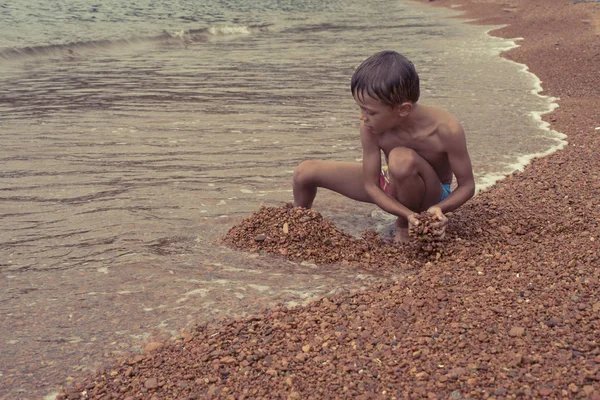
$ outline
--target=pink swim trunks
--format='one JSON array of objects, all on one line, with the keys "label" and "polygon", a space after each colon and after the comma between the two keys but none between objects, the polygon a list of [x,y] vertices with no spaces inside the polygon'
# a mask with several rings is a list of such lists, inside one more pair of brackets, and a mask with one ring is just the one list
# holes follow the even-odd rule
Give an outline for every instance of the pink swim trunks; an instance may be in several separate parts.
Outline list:
[{"label": "pink swim trunks", "polygon": [[380,186],[382,190],[384,190],[385,193],[390,196],[392,195],[388,167],[386,166],[382,166],[381,170],[380,179]]}]

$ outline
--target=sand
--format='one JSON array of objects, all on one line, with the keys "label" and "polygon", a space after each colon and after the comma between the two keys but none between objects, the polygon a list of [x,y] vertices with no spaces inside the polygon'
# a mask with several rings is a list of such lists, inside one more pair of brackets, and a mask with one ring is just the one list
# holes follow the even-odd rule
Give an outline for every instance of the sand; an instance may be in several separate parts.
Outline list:
[{"label": "sand", "polygon": [[[273,307],[251,317],[202,326],[176,340],[148,345],[146,354],[123,359],[91,376],[84,377],[58,398],[129,399],[266,398],[306,399],[359,398],[600,398],[600,175],[598,148],[600,143],[600,42],[599,29],[600,3],[551,0],[436,0],[428,3],[438,7],[463,3],[468,16],[487,24],[510,24],[492,34],[510,38],[521,37],[520,46],[504,54],[507,58],[525,64],[541,79],[545,94],[559,98],[560,108],[543,117],[553,129],[568,135],[568,147],[547,157],[535,160],[521,172],[513,174],[475,198],[451,216],[442,252],[394,252],[390,244],[367,233],[363,241],[345,236],[316,212],[286,207],[263,209],[230,231],[225,241],[240,248],[272,254],[276,257],[311,260],[315,262],[354,263],[367,268],[407,269],[407,277],[351,295],[338,295],[317,300],[304,307]],[[271,218],[268,232],[259,221]],[[317,242],[308,239],[320,232]]]}]

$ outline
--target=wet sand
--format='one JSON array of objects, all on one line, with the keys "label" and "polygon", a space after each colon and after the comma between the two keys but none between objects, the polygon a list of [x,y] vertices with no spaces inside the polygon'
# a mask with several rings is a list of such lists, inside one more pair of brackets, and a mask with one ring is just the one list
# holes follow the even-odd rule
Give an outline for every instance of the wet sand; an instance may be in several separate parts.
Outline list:
[{"label": "wet sand", "polygon": [[[78,398],[167,399],[174,398],[454,398],[557,398],[600,398],[600,271],[597,267],[600,262],[600,176],[598,165],[600,84],[597,72],[600,50],[599,26],[600,4],[533,0],[515,2],[461,0],[469,18],[478,18],[485,24],[511,24],[492,33],[506,37],[523,37],[519,47],[504,54],[507,58],[525,64],[541,79],[545,94],[559,98],[559,108],[543,118],[556,130],[568,135],[569,146],[553,155],[535,160],[522,172],[514,174],[482,193],[454,215],[443,255],[421,260],[420,268],[407,268],[407,276],[394,282],[375,285],[357,294],[331,296],[300,307],[279,306],[258,312],[255,316],[212,323],[162,344],[150,344],[145,355],[132,356],[91,376],[78,378],[76,387],[59,397]],[[435,0],[433,5],[448,6],[451,1]],[[279,250],[279,257],[294,257]]]}]

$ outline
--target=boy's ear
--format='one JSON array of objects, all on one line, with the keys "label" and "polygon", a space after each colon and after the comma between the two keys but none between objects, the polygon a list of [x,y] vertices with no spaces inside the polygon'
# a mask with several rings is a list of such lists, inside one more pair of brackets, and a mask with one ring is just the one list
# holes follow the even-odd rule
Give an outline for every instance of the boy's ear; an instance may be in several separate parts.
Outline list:
[{"label": "boy's ear", "polygon": [[413,103],[409,102],[405,102],[397,106],[397,111],[399,116],[404,117],[409,114],[413,107]]}]

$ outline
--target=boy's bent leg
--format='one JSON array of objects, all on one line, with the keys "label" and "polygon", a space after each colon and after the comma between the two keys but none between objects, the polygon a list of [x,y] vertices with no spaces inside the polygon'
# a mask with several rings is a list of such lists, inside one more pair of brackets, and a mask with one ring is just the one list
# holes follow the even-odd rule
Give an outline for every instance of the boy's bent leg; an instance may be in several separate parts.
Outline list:
[{"label": "boy's bent leg", "polygon": [[[393,196],[404,206],[417,213],[427,209],[431,206],[438,203],[441,196],[441,183],[433,167],[413,150],[405,147],[397,147],[390,152],[388,163]],[[396,239],[403,241],[408,240],[408,221],[404,218],[398,218],[396,222]]]},{"label": "boy's bent leg", "polygon": [[354,200],[365,202],[372,202],[364,187],[362,164],[358,163],[343,162],[316,160],[310,160],[302,162],[295,170],[293,177],[293,183],[294,205],[308,208],[312,207],[313,202],[319,187],[325,188],[334,191]]}]

